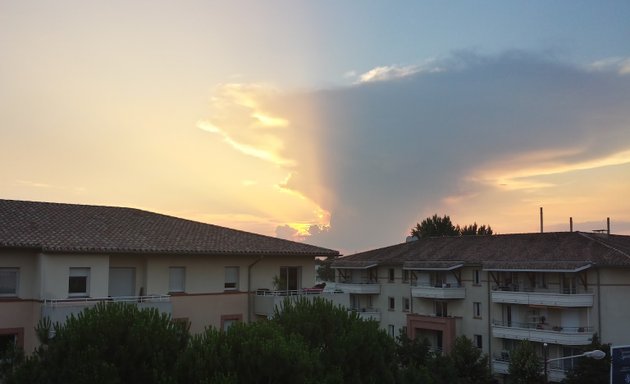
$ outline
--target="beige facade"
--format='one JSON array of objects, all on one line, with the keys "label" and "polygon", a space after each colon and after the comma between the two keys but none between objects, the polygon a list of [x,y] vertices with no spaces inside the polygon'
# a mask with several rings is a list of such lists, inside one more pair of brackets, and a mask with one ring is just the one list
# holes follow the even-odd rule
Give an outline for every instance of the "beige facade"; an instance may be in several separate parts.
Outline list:
[{"label": "beige facade", "polygon": [[[337,286],[349,295],[351,304],[359,310],[365,307],[377,314],[381,327],[396,337],[401,330],[411,337],[427,338],[433,348],[448,352],[457,336],[464,335],[491,357],[493,372],[500,376],[508,373],[510,351],[522,340],[534,341],[540,355],[550,359],[578,354],[577,348],[588,347],[596,334],[604,344],[629,345],[630,307],[624,304],[630,302],[630,267],[627,263],[630,237],[622,236],[601,237],[576,233],[560,234],[503,235],[476,239],[444,238],[399,245],[340,258],[332,265],[337,271]],[[549,380],[560,382],[574,361],[564,360],[549,366]],[[615,241],[615,249],[603,241]],[[551,242],[559,239],[564,243],[560,246]],[[497,250],[501,250],[501,259],[497,261]],[[527,258],[518,256],[527,253]]]},{"label": "beige facade", "polygon": [[[34,330],[40,319],[47,318],[54,322],[64,322],[66,318],[100,302],[128,302],[142,308],[155,308],[177,319],[189,321],[192,332],[200,332],[209,326],[226,328],[235,321],[249,321],[270,315],[282,297],[321,294],[318,290],[304,290],[315,285],[314,258],[338,255],[336,251],[280,239],[128,208],[4,200],[0,199],[0,320],[0,347],[15,343],[30,352],[38,345]],[[267,305],[261,313],[255,311],[257,302]]]}]

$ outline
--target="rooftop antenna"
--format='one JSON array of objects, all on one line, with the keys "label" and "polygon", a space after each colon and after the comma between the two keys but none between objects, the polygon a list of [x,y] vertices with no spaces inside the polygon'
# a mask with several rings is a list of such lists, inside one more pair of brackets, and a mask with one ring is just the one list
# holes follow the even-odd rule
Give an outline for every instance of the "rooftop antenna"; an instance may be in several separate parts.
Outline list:
[{"label": "rooftop antenna", "polygon": [[573,219],[574,218],[570,217],[570,232],[573,232]]},{"label": "rooftop antenna", "polygon": [[607,234],[610,235],[610,217],[607,217]]},{"label": "rooftop antenna", "polygon": [[543,207],[540,207],[540,233],[543,233]]}]

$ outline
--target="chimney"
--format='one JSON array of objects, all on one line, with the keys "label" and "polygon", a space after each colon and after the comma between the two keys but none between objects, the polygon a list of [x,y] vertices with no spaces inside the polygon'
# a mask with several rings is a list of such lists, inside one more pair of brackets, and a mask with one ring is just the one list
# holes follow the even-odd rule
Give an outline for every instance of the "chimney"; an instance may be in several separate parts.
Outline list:
[{"label": "chimney", "polygon": [[540,207],[540,232],[543,233],[543,207]]},{"label": "chimney", "polygon": [[570,217],[570,232],[573,232],[573,219],[574,218]]}]

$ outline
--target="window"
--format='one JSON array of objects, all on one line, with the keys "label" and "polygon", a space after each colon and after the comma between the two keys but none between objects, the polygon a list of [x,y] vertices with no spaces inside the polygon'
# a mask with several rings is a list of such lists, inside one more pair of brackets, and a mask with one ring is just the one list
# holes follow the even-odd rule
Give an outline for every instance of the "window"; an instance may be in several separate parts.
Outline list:
[{"label": "window", "polygon": [[476,269],[475,269],[471,272],[473,272],[473,285],[481,285],[480,272],[480,270]]},{"label": "window", "polygon": [[407,297],[403,297],[403,311],[408,312],[410,311],[410,299]]},{"label": "window", "polygon": [[17,296],[18,292],[19,274],[19,268],[0,268],[0,297],[11,296]]},{"label": "window", "polygon": [[403,282],[405,283],[409,282],[410,278],[410,271],[408,270],[403,270]]},{"label": "window", "polygon": [[[4,356],[4,353],[14,347],[23,348],[24,334],[24,328],[0,328],[0,357]],[[0,363],[3,361],[0,359]]]},{"label": "window", "polygon": [[388,300],[388,309],[391,311],[395,310],[395,298],[393,297],[389,297]]},{"label": "window", "polygon": [[227,290],[238,290],[239,286],[238,287],[239,279],[239,267],[225,267],[225,278],[224,289]]},{"label": "window", "polygon": [[235,315],[222,315],[221,318],[221,330],[226,331],[233,325],[237,323],[237,322],[241,322],[243,318],[242,314],[237,314]]},{"label": "window", "polygon": [[435,301],[434,304],[435,315],[439,317],[446,317],[448,316],[447,307],[447,302],[445,301]]},{"label": "window", "polygon": [[391,324],[389,325],[388,326],[388,332],[391,337],[395,337],[395,326]]},{"label": "window", "polygon": [[169,267],[169,292],[185,292],[185,267]]},{"label": "window", "polygon": [[474,302],[473,305],[473,317],[476,318],[481,318],[481,303],[479,302]]},{"label": "window", "polygon": [[71,297],[85,297],[89,296],[90,276],[90,268],[70,268],[69,272],[68,289],[68,295]]},{"label": "window", "polygon": [[278,284],[277,290],[283,290],[296,291],[301,289],[301,267],[280,267],[280,274],[278,277]]},{"label": "window", "polygon": [[484,348],[483,347],[482,340],[482,335],[475,334],[474,337],[473,341],[475,346],[476,347],[480,349]]},{"label": "window", "polygon": [[388,271],[388,280],[391,284],[392,283],[395,281],[395,269],[391,268]]}]

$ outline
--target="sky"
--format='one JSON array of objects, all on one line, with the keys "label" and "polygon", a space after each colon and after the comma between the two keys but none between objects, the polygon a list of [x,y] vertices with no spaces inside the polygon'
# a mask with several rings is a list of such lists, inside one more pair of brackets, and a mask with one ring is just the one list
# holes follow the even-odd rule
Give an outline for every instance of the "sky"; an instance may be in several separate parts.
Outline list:
[{"label": "sky", "polygon": [[330,0],[212,1],[0,1],[0,198],[132,207],[328,247],[347,254],[403,242],[414,224],[433,214],[448,215],[455,224],[490,224],[496,233],[539,232],[539,208],[544,207],[544,231],[567,231],[572,217],[575,231],[603,229],[609,216],[613,233],[630,234],[630,2],[624,1],[334,1]]}]

